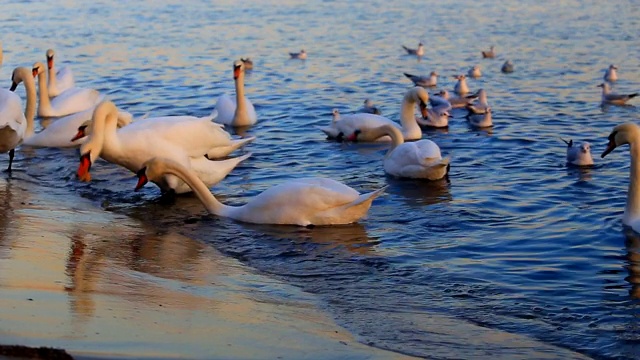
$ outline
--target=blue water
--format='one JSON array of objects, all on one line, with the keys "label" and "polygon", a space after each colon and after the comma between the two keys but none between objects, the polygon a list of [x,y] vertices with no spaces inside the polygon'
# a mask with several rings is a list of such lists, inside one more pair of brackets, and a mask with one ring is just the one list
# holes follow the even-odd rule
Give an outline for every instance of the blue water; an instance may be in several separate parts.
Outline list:
[{"label": "blue water", "polygon": [[[600,81],[607,65],[618,64],[620,79],[613,89],[622,93],[640,90],[640,6],[634,1],[497,2],[476,0],[440,1],[297,2],[291,1],[158,1],[141,5],[119,0],[54,4],[1,2],[0,26],[5,54],[0,76],[8,87],[12,68],[44,60],[44,50],[53,46],[61,63],[72,67],[79,85],[104,91],[117,105],[137,115],[209,115],[220,93],[233,93],[232,62],[249,55],[256,65],[246,78],[246,90],[258,113],[258,123],[245,133],[258,139],[245,149],[254,154],[213,190],[225,203],[240,204],[265,189],[290,177],[329,176],[364,192],[389,184],[386,195],[375,201],[366,220],[352,226],[308,229],[248,225],[207,215],[194,197],[180,197],[172,205],[158,202],[158,189],[152,186],[134,194],[135,181],[127,171],[101,161],[92,168],[94,181],[86,185],[74,179],[78,153],[72,150],[41,149],[18,153],[15,165],[46,186],[68,188],[70,195],[90,198],[108,210],[145,220],[161,229],[177,229],[263,272],[315,294],[333,317],[365,343],[415,356],[444,358],[449,344],[437,342],[423,325],[431,314],[442,314],[466,322],[526,336],[599,359],[629,359],[640,358],[640,237],[624,232],[621,222],[628,180],[629,155],[626,146],[600,160],[609,133],[616,124],[640,119],[637,107],[600,107]],[[424,137],[434,140],[452,160],[449,179],[436,182],[402,181],[386,177],[381,166],[385,145],[347,145],[328,141],[314,126],[329,124],[333,107],[346,114],[358,108],[366,97],[372,99],[387,117],[397,120],[402,96],[411,84],[401,73],[440,72],[439,87],[453,89],[453,76],[479,64],[484,77],[468,81],[472,91],[484,87],[492,104],[495,128],[481,131],[470,129],[456,111],[447,131],[426,131]],[[565,146],[558,137],[591,142],[596,165],[588,170],[565,167]],[[403,54],[401,45],[415,47],[422,40],[427,54],[421,61]],[[306,61],[289,60],[287,53],[305,48],[310,56]],[[480,59],[480,51],[496,44],[497,59]],[[506,76],[498,70],[507,58],[514,62],[516,71]],[[0,157],[0,167],[6,167],[7,155]]]}]

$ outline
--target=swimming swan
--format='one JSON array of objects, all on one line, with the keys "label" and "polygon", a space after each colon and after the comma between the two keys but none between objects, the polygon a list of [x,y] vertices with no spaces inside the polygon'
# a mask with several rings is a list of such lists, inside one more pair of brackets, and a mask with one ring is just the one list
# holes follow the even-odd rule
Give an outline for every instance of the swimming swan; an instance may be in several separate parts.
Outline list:
[{"label": "swimming swan", "polygon": [[67,90],[75,87],[75,82],[73,74],[69,66],[63,67],[56,71],[55,66],[55,61],[54,59],[55,53],[53,49],[48,49],[46,53],[48,72],[48,84],[47,82],[48,93],[51,98],[58,96]]},{"label": "swimming swan", "polygon": [[381,194],[386,187],[366,194],[361,194],[354,189],[340,182],[331,179],[318,177],[294,179],[270,188],[251,199],[243,206],[228,206],[219,202],[195,173],[176,162],[168,159],[155,158],[146,162],[137,174],[139,178],[136,190],[141,188],[148,180],[158,181],[166,174],[171,174],[179,177],[189,185],[210,213],[248,223],[309,226],[314,225],[330,225],[355,223],[366,215],[373,200]]},{"label": "swimming swan", "polygon": [[30,136],[33,132],[34,125],[33,121],[35,114],[35,97],[27,97],[27,102],[24,114],[22,111],[22,102],[19,96],[14,92],[18,85],[16,79],[26,73],[26,77],[32,77],[28,68],[16,68],[12,74],[12,84],[10,90],[0,89],[0,153],[9,152],[9,164],[6,171],[11,171],[16,148],[24,141],[25,137]]},{"label": "swimming swan", "polygon": [[219,96],[215,107],[219,116],[214,120],[218,123],[237,127],[254,125],[257,121],[257,117],[254,106],[251,102],[245,95],[244,79],[245,77],[245,63],[239,60],[234,62],[233,69],[233,74],[235,85],[236,96],[234,100],[225,93]]}]

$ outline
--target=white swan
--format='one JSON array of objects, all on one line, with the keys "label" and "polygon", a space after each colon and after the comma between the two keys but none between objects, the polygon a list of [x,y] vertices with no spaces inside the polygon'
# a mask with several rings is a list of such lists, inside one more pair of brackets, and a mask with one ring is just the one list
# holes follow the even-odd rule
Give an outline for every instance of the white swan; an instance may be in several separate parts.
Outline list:
[{"label": "white swan", "polygon": [[418,44],[418,48],[416,49],[409,48],[403,45],[402,46],[405,51],[410,55],[415,55],[419,57],[422,57],[425,53],[424,46],[421,42]]},{"label": "white swan", "polygon": [[53,49],[48,49],[46,52],[48,71],[48,80],[47,87],[49,96],[53,98],[61,94],[67,90],[75,87],[75,82],[73,74],[69,66],[63,67],[56,71],[55,64],[55,58],[54,60],[55,53]]},{"label": "white swan", "polygon": [[255,124],[257,120],[257,116],[253,105],[249,99],[245,95],[244,79],[245,75],[245,64],[241,61],[235,61],[233,67],[233,74],[235,85],[236,96],[234,100],[226,94],[219,95],[215,108],[218,112],[218,116],[215,121],[221,124],[238,127],[243,126],[249,126]]},{"label": "white swan", "polygon": [[604,76],[603,77],[604,81],[609,82],[613,82],[617,81],[618,78],[617,73],[617,69],[618,69],[615,65],[611,64],[605,72]]},{"label": "white swan", "polygon": [[167,159],[155,158],[146,162],[141,170],[137,174],[139,178],[136,189],[141,188],[148,180],[159,181],[165,173],[178,176],[190,186],[210,213],[248,223],[309,226],[314,225],[331,225],[355,223],[366,215],[373,200],[383,192],[384,188],[365,194],[361,194],[354,189],[340,182],[325,178],[308,178],[294,179],[270,188],[261,193],[242,206],[230,206],[220,203],[193,171],[174,161]]},{"label": "white swan", "polygon": [[457,75],[453,76],[454,78],[458,80],[454,87],[454,92],[459,95],[462,96],[467,95],[465,94],[469,93],[469,89],[466,81],[466,77],[463,73],[462,75]]},{"label": "white swan", "polygon": [[474,65],[468,72],[468,76],[472,78],[478,78],[482,76],[482,74],[479,65]]},{"label": "white swan", "polygon": [[623,224],[629,226],[635,231],[640,233],[640,127],[633,123],[624,123],[614,127],[608,138],[609,142],[601,157],[603,158],[617,147],[626,144],[630,145],[631,164],[630,165],[630,180],[629,184],[626,204],[623,217]]},{"label": "white swan", "polygon": [[567,164],[578,166],[589,166],[594,164],[590,149],[590,145],[588,142],[584,142],[579,146],[573,146],[573,141],[571,140],[567,141],[563,139],[560,139],[567,144],[566,154],[566,158]]},{"label": "white swan", "polygon": [[[334,118],[329,126],[317,128],[324,132],[330,138],[335,138],[339,140],[344,136],[350,136],[357,128],[364,132],[368,129],[377,127],[388,124],[398,127],[401,131],[405,140],[416,140],[422,138],[422,131],[416,120],[415,113],[415,107],[418,106],[421,112],[423,118],[427,118],[427,104],[429,100],[429,96],[425,89],[421,87],[415,87],[410,89],[405,93],[401,107],[400,118],[401,126],[386,117],[372,114],[360,113],[346,115],[340,119],[336,117],[336,113],[334,110]],[[360,141],[375,141],[375,139],[368,139],[365,137],[360,137]],[[386,141],[391,140],[387,136]]]},{"label": "white swan", "polygon": [[50,99],[47,87],[47,83],[45,67],[41,62],[36,62],[33,67],[33,76],[38,76],[39,99],[38,115],[41,117],[60,117],[80,112],[95,107],[105,97],[94,89],[74,88],[69,89],[52,99]]},{"label": "white swan", "polygon": [[[92,117],[93,109],[89,109],[84,111],[70,115],[58,118],[44,129],[36,133],[33,131],[35,126],[31,125],[31,130],[24,134],[22,145],[36,147],[71,147],[80,145],[85,139],[81,139],[77,141],[71,140],[72,136],[77,133],[77,128]],[[36,98],[35,81],[32,74],[32,70],[25,67],[14,69],[14,74],[12,78],[14,87],[23,82],[26,90],[27,103],[25,114],[27,122],[33,124],[36,108]],[[132,120],[131,114],[122,111],[118,113],[118,124],[120,127],[129,124]]]},{"label": "white swan", "polygon": [[437,86],[437,80],[438,74],[436,71],[432,71],[429,76],[414,75],[412,74],[406,73],[402,73],[413,82],[415,86],[429,87],[433,87]]},{"label": "white swan", "polygon": [[16,79],[22,76],[30,77],[29,68],[16,68],[12,74],[12,84],[10,90],[0,89],[0,153],[9,153],[9,165],[6,171],[11,171],[13,161],[15,154],[15,148],[23,142],[24,138],[33,133],[34,124],[33,119],[35,115],[35,97],[28,98],[24,114],[22,111],[22,103],[20,97],[14,92],[17,87]]},{"label": "white swan", "polygon": [[[132,124],[116,131],[117,108],[111,101],[104,101],[96,107],[90,127],[91,133],[85,143],[80,146],[81,158],[77,173],[80,180],[86,181],[90,180],[89,169],[99,156],[109,162],[117,164],[135,172],[141,169],[145,161],[157,156],[173,159],[193,169],[209,187],[220,181],[242,161],[248,158],[250,154],[225,160],[217,161],[210,160],[205,157],[210,152],[220,152],[215,147],[220,147],[233,150],[230,135],[219,126],[211,121],[212,117],[199,118],[188,116],[176,116],[151,119]],[[175,176],[167,176],[156,184],[163,190],[183,193],[192,190]]]},{"label": "white swan", "polygon": [[638,93],[628,94],[617,94],[612,92],[611,87],[606,81],[597,86],[598,87],[602,87],[602,93],[601,100],[603,104],[621,105],[625,105],[629,100],[639,95]]},{"label": "white swan", "polygon": [[392,140],[392,145],[385,155],[383,162],[384,171],[390,175],[403,178],[410,178],[436,180],[440,179],[447,175],[450,167],[450,158],[442,158],[439,146],[434,142],[427,139],[411,142],[404,142],[402,135],[395,126],[385,125],[380,127],[364,130],[370,134],[363,134],[359,129],[347,139],[353,141],[357,141],[358,137],[363,135],[367,138],[372,138],[386,136],[390,136]]}]

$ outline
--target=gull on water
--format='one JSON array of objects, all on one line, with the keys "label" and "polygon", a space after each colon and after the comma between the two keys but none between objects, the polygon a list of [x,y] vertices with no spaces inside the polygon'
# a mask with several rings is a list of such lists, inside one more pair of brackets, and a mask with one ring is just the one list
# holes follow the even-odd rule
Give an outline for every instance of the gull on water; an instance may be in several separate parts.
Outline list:
[{"label": "gull on water", "polygon": [[301,49],[301,51],[297,53],[292,53],[290,52],[289,54],[292,60],[293,59],[299,59],[303,60],[307,59],[307,54],[305,50],[303,49]]},{"label": "gull on water", "polygon": [[618,69],[615,65],[611,64],[607,69],[603,77],[604,81],[611,82],[616,82],[618,78],[617,73],[617,69]]},{"label": "gull on water", "polygon": [[612,92],[611,87],[608,83],[604,82],[596,87],[602,87],[602,103],[605,104],[620,105],[624,105],[631,99],[637,96],[639,93],[625,94],[617,94]]},{"label": "gull on water", "polygon": [[506,60],[504,64],[502,66],[501,71],[504,73],[512,73],[514,70],[514,66],[511,60]]},{"label": "gull on water", "polygon": [[425,51],[424,49],[424,45],[421,42],[418,44],[418,48],[416,49],[409,48],[403,45],[402,46],[405,51],[410,55],[416,55],[420,57],[424,55]]},{"label": "gull on water", "polygon": [[485,58],[495,58],[495,52],[494,48],[496,48],[492,45],[491,47],[490,45],[490,50],[486,51],[482,51],[482,57]]},{"label": "gull on water", "polygon": [[571,165],[580,166],[589,166],[594,164],[591,153],[590,149],[590,145],[588,142],[584,142],[578,146],[573,146],[573,140],[568,140],[560,139],[567,144],[566,154],[566,158],[567,164]]},{"label": "gull on water", "polygon": [[478,65],[474,65],[468,72],[468,76],[472,78],[478,78],[482,76],[482,74],[479,66]]},{"label": "gull on water", "polygon": [[360,113],[366,113],[379,115],[382,113],[381,112],[378,107],[374,104],[372,100],[368,99],[365,99],[364,102],[363,107],[362,107],[355,112]]},{"label": "gull on water", "polygon": [[432,71],[429,76],[415,75],[414,75],[407,73],[403,74],[413,82],[415,86],[428,87],[433,87],[437,86],[437,80],[438,74],[436,71]]}]

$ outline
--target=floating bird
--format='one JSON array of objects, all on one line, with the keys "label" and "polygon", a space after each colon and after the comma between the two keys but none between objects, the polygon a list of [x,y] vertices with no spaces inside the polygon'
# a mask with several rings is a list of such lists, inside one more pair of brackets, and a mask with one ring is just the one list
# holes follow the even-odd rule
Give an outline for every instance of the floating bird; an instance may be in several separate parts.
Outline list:
[{"label": "floating bird", "polygon": [[303,48],[300,52],[296,53],[292,53],[290,52],[289,54],[292,60],[293,59],[299,59],[303,60],[307,59],[307,54],[305,50]]},{"label": "floating bird", "polygon": [[453,77],[458,80],[454,87],[454,92],[459,95],[462,96],[467,95],[465,94],[469,93],[469,89],[466,81],[466,77],[463,73],[462,75],[454,75]]},{"label": "floating bird", "polygon": [[504,73],[510,73],[514,72],[514,66],[511,60],[506,60],[504,64],[502,65],[501,70]]},{"label": "floating bird", "polygon": [[451,116],[447,109],[443,106],[444,107],[438,107],[427,109],[426,117],[422,118],[416,118],[416,120],[420,125],[433,128],[444,128],[448,127],[448,121]]},{"label": "floating bird", "polygon": [[433,87],[437,86],[437,81],[438,73],[434,71],[432,71],[429,76],[414,75],[407,73],[402,73],[413,82],[415,86],[429,87]]},{"label": "floating bird", "polygon": [[362,107],[355,112],[360,113],[366,113],[379,115],[382,113],[381,112],[378,107],[375,106],[373,102],[369,99],[365,99],[364,102],[363,107]]},{"label": "floating bird", "polygon": [[495,56],[494,45],[490,46],[490,50],[486,51],[482,51],[482,57],[485,58],[495,58]]},{"label": "floating bird", "polygon": [[596,87],[602,87],[602,104],[624,105],[631,99],[637,96],[639,93],[626,94],[625,95],[613,93],[609,84],[605,82]]},{"label": "floating bird", "polygon": [[239,60],[234,62],[233,67],[233,76],[235,84],[235,88],[236,94],[235,98],[231,98],[227,93],[223,94],[218,97],[215,108],[218,113],[218,117],[214,120],[218,123],[237,127],[254,125],[257,121],[257,115],[254,107],[252,103],[245,95],[244,79],[245,75],[244,62]]},{"label": "floating bird", "polygon": [[386,187],[362,195],[354,189],[340,182],[330,179],[317,177],[294,179],[272,187],[259,194],[241,206],[228,206],[219,202],[197,175],[196,173],[179,163],[168,159],[155,158],[146,162],[137,173],[139,179],[135,190],[139,189],[148,181],[161,181],[165,175],[173,175],[178,177],[190,186],[208,211],[212,214],[248,223],[304,226],[349,224],[356,222],[365,216],[370,208],[372,201],[384,191]]},{"label": "floating bird", "polygon": [[[9,164],[6,170],[9,173],[12,169],[12,164],[15,154],[15,149],[23,142],[24,138],[33,134],[34,128],[33,119],[35,115],[35,97],[27,98],[27,103],[24,114],[22,108],[22,102],[19,96],[14,92],[17,87],[18,82],[16,81],[18,77],[30,77],[28,68],[16,68],[12,74],[12,84],[10,90],[0,89],[0,153],[9,153]],[[20,73],[22,69],[26,74]]]},{"label": "floating bird", "polygon": [[449,110],[448,105],[452,108],[463,108],[470,104],[478,98],[478,92],[468,95],[462,96],[452,95],[446,90],[444,89],[439,92],[432,98],[430,97],[429,101],[433,108],[444,108]]},{"label": "floating bird", "polygon": [[617,73],[617,69],[618,69],[615,65],[611,64],[605,72],[604,76],[603,77],[604,81],[609,82],[613,82],[617,81],[618,78]]},{"label": "floating bird", "polygon": [[[450,165],[450,160],[448,157],[443,159],[441,153],[439,146],[431,140],[425,139],[409,142],[405,142],[401,133],[396,127],[389,125],[385,125],[380,127],[367,129],[364,137],[371,138],[386,136],[390,136],[392,140],[391,147],[385,155],[383,162],[384,172],[390,175],[402,178],[411,178],[433,180],[437,180],[442,178],[447,175]],[[364,134],[358,128],[347,140],[357,141],[359,136]]]},{"label": "floating bird", "polygon": [[567,164],[578,166],[589,166],[594,164],[591,153],[590,149],[590,145],[588,142],[584,142],[579,146],[572,146],[574,145],[572,140],[567,141],[563,139],[560,139],[567,144],[566,154],[566,158]]},{"label": "floating bird", "polygon": [[482,76],[482,74],[479,66],[478,65],[474,65],[468,72],[468,76],[472,78],[478,78]]},{"label": "floating bird", "polygon": [[615,126],[608,138],[609,142],[601,157],[603,158],[617,147],[622,145],[629,144],[631,157],[630,166],[630,179],[622,223],[630,227],[636,232],[640,232],[640,165],[640,147],[640,127],[633,123],[625,123]]},{"label": "floating bird", "polygon": [[46,51],[46,55],[48,70],[48,84],[47,82],[48,95],[52,98],[58,96],[64,92],[75,87],[75,82],[73,74],[70,67],[68,66],[63,67],[56,71],[54,58],[55,54],[54,49],[49,49]]},{"label": "floating bird", "polygon": [[416,49],[409,48],[403,45],[402,46],[405,51],[410,55],[415,55],[419,57],[423,56],[425,52],[424,47],[424,46],[421,42],[418,44],[418,48]]},{"label": "floating bird", "polygon": [[484,89],[479,89],[477,92],[477,102],[467,105],[466,108],[468,110],[468,114],[466,115],[469,125],[476,128],[485,128],[493,126],[492,119],[492,112],[491,108],[488,103],[486,92]]}]

